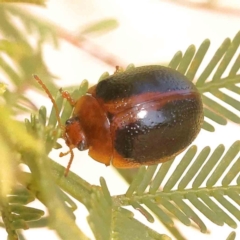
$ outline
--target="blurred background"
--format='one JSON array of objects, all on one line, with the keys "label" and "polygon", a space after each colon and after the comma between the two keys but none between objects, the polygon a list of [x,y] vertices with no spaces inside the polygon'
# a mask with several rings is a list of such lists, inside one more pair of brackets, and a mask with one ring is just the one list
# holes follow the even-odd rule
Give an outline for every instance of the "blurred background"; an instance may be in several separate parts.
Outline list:
[{"label": "blurred background", "polygon": [[[25,4],[19,5],[20,9],[26,9],[33,14],[53,23],[61,37],[59,48],[55,48],[51,43],[44,43],[43,57],[51,74],[57,78],[56,84],[60,87],[66,87],[78,84],[86,78],[90,84],[95,84],[103,72],[113,73],[116,65],[125,67],[132,62],[137,66],[155,64],[167,64],[178,50],[184,51],[193,43],[197,48],[207,37],[211,42],[211,46],[207,54],[206,60],[210,58],[226,37],[233,38],[240,29],[240,1],[236,0],[229,1],[225,0],[200,1],[176,0],[90,0],[86,1],[76,0],[67,1],[61,0],[48,0],[45,7],[38,7]],[[98,185],[100,176],[105,177],[112,195],[125,193],[128,185],[112,167],[106,167],[94,161],[87,156],[87,152],[76,152],[74,161],[71,170],[90,183]],[[226,127],[217,125],[215,134],[203,131],[195,142],[200,148],[209,145],[214,147],[221,143],[229,146],[238,138],[239,126],[229,123]],[[186,239],[225,239],[232,229],[227,226],[219,227],[206,220],[210,233],[205,234],[176,222],[179,229],[183,232]],[[52,230],[48,230],[37,229],[24,231],[25,239],[48,239],[55,240],[59,239]],[[80,204],[77,213],[77,222],[89,237],[91,239],[95,239],[85,219],[88,211]],[[45,105],[49,112],[51,108],[51,103],[49,99],[29,89],[25,92],[28,97],[33,98],[37,107]],[[165,228],[158,223],[150,224],[137,212],[136,217],[158,232],[169,234]],[[108,20],[108,27],[103,31],[90,31],[89,26],[101,20]],[[65,167],[69,157],[59,159],[57,156],[59,151],[55,150],[49,155]],[[4,230],[0,230],[0,239],[6,239],[6,234]],[[4,81],[5,75],[0,75]],[[34,74],[40,74],[37,70]],[[44,79],[45,75],[39,75]],[[230,138],[231,142],[226,140]],[[238,238],[240,233],[238,229]]]}]

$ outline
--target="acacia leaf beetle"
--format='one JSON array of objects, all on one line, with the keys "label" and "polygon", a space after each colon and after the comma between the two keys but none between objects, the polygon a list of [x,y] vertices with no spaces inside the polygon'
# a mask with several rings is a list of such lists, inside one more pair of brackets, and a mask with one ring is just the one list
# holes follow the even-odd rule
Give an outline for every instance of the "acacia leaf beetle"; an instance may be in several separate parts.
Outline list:
[{"label": "acacia leaf beetle", "polygon": [[[194,84],[190,81],[182,74],[175,70],[170,68],[157,65],[144,66],[128,69],[126,72],[118,67],[113,75],[108,76],[97,84],[89,88],[86,94],[78,99],[77,101],[73,101],[67,92],[62,91],[62,96],[67,99],[74,107],[72,118],[66,121],[63,137],[70,149],[71,157],[71,162],[73,157],[72,149],[77,147],[80,151],[89,149],[89,156],[99,162],[109,165],[110,163],[117,168],[129,168],[138,167],[142,165],[150,165],[165,162],[171,159],[180,153],[188,147],[196,137],[200,131],[203,120],[203,108],[201,96]],[[67,171],[70,167],[69,163]]]}]

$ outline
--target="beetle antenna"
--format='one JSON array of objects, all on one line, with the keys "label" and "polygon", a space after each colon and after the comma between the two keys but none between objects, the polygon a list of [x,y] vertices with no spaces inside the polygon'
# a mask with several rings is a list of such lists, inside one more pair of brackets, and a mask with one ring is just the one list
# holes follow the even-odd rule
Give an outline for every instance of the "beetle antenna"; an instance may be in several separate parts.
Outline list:
[{"label": "beetle antenna", "polygon": [[41,86],[47,94],[53,104],[54,108],[56,112],[57,120],[58,124],[61,129],[65,129],[64,128],[61,122],[60,117],[60,112],[57,106],[56,102],[53,97],[52,95],[46,86],[43,82],[37,75],[33,75],[33,76],[35,79]]},{"label": "beetle antenna", "polygon": [[[53,104],[55,111],[56,111],[57,119],[58,124],[61,129],[63,130],[66,128],[62,125],[60,117],[60,112],[57,105],[55,100],[54,99],[52,95],[46,86],[43,82],[37,75],[33,75],[34,79],[38,82],[47,94]],[[70,159],[68,163],[67,167],[64,174],[65,178],[68,175],[70,168],[71,165],[74,157],[74,155],[72,147],[69,147],[69,151],[65,152],[67,153],[63,153],[61,152],[59,156],[62,157],[68,155],[70,152]],[[71,97],[69,93],[60,89],[60,93],[61,93],[63,98],[67,99],[67,100],[73,107],[75,104],[75,102]]]},{"label": "beetle antenna", "polygon": [[63,91],[61,87],[59,90],[63,98],[64,98],[69,102],[71,106],[74,106],[76,102],[71,96],[68,91]]}]

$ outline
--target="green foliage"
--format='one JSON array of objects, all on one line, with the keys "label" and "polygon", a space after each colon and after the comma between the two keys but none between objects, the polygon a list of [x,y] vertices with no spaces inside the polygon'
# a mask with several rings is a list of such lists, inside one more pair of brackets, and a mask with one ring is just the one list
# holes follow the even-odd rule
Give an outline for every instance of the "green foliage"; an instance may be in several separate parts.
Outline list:
[{"label": "green foliage", "polygon": [[[40,89],[32,80],[32,74],[37,73],[42,76],[47,87],[54,94],[58,87],[52,82],[52,76],[42,58],[42,43],[51,41],[57,48],[58,33],[52,24],[40,20],[36,17],[22,10],[6,4],[0,4],[0,23],[0,30],[4,38],[0,42],[0,65],[2,72],[14,87],[11,91],[7,84],[0,83],[0,165],[0,214],[9,239],[20,239],[23,229],[47,226],[53,228],[62,239],[88,239],[75,222],[74,210],[78,207],[68,194],[81,203],[88,209],[89,215],[87,219],[96,239],[134,240],[139,239],[153,240],[158,239],[172,239],[164,233],[155,231],[135,219],[131,209],[137,210],[151,223],[158,220],[178,239],[186,239],[183,234],[174,225],[174,221],[178,220],[187,226],[196,226],[202,233],[207,233],[208,224],[199,212],[216,225],[226,224],[233,229],[237,228],[237,224],[240,220],[240,210],[235,206],[240,204],[240,177],[239,173],[240,165],[240,141],[234,142],[230,148],[226,149],[222,144],[212,150],[209,146],[200,149],[196,146],[189,147],[182,159],[177,158],[163,164],[131,170],[128,178],[131,183],[127,191],[121,195],[112,196],[107,187],[108,183],[101,177],[98,186],[93,186],[71,171],[66,179],[64,175],[65,169],[57,163],[47,157],[51,149],[61,147],[56,141],[61,135],[61,130],[57,124],[55,109],[47,116],[45,106],[37,110],[32,101],[23,95],[26,89]],[[235,56],[240,44],[240,31],[233,40],[226,39],[216,52],[203,71],[197,72],[210,46],[210,40],[205,40],[197,50],[193,45],[188,48],[184,54],[178,52],[170,62],[169,66],[183,73],[191,80],[195,82],[203,97],[205,120],[202,128],[213,133],[214,127],[209,119],[220,125],[226,125],[228,120],[239,124],[240,120],[239,116],[221,104],[221,101],[225,103],[239,111],[239,101],[222,92],[222,87],[240,95],[240,77],[239,73],[240,63],[240,56]],[[99,22],[82,30],[81,34],[97,33],[116,27],[116,22],[110,19]],[[55,100],[58,107],[61,111],[61,121],[65,122],[70,116],[73,108],[57,93]],[[72,99],[76,99],[85,94],[88,88],[88,83],[85,79],[80,86],[67,89],[71,92]],[[33,47],[29,42],[28,37],[13,24],[13,18],[19,19],[28,35],[35,34],[37,43]],[[43,203],[48,211],[48,215],[43,217],[44,212],[40,209],[31,208],[27,204],[37,200]],[[16,114],[29,111],[34,112],[25,120],[25,124],[15,119]],[[210,99],[206,92],[220,99],[220,103]],[[227,239],[235,239],[235,232],[231,232]],[[44,1],[28,1],[38,5]],[[99,78],[101,80],[110,74],[105,73]],[[27,166],[30,172],[23,170],[22,165]],[[134,67],[130,64],[126,71]],[[126,209],[127,205],[133,208]]]},{"label": "green foliage", "polygon": [[236,234],[235,232],[231,232],[227,238],[226,240],[235,240]]},{"label": "green foliage", "polygon": [[118,25],[117,21],[114,19],[104,19],[104,20],[96,22],[96,23],[91,24],[87,26],[85,26],[85,28],[81,30],[80,37],[84,34],[92,34],[96,35],[101,34],[110,30],[114,29],[119,26]]},{"label": "green foliage", "polygon": [[[231,67],[230,70],[226,71],[239,47],[240,41],[240,31],[232,41],[228,38],[224,40],[221,46],[217,50],[207,66],[196,80],[196,85],[201,93],[204,105],[204,110],[205,120],[203,126],[204,129],[208,131],[214,131],[214,126],[206,120],[209,119],[221,125],[226,125],[228,120],[240,124],[240,117],[227,108],[223,106],[219,103],[205,95],[205,93],[210,93],[217,98],[239,111],[240,109],[240,102],[232,97],[224,93],[219,89],[224,88],[236,93],[240,95],[240,88],[236,84],[240,82],[240,77],[237,73],[240,67],[240,56],[238,55]],[[196,51],[195,45],[191,45],[186,51],[184,55],[178,51],[170,63],[169,66],[179,71],[187,76],[192,82],[199,68],[210,45],[210,41],[206,39]],[[212,74],[214,75],[210,78],[208,77]],[[225,72],[226,77],[222,76]]]},{"label": "green foliage", "polygon": [[[43,43],[52,39],[57,48],[57,38],[56,34],[49,24],[42,22],[35,17],[30,17],[27,12],[7,4],[0,4],[0,22],[1,22],[0,33],[5,37],[0,39],[0,49],[1,53],[0,58],[0,68],[10,83],[14,91],[12,91],[7,87],[3,96],[6,104],[11,110],[13,114],[17,114],[27,112],[30,110],[37,110],[37,108],[33,102],[25,94],[28,89],[36,88],[41,89],[35,82],[33,85],[32,76],[33,73],[37,72],[43,76],[46,81],[45,83],[50,90],[54,92],[57,91],[57,87],[52,81],[52,76],[43,60],[42,51]],[[20,20],[24,27],[24,30],[18,29],[14,21]],[[31,44],[28,38],[34,35],[37,44]]]},{"label": "green foliage", "polygon": [[[124,198],[124,202],[128,204],[137,203],[142,203],[148,208],[163,222],[167,225],[172,225],[174,221],[165,213],[165,209],[172,213],[173,216],[186,225],[190,225],[190,219],[196,223],[202,232],[206,233],[207,228],[201,218],[182,200],[186,199],[190,202],[204,215],[214,223],[221,226],[225,223],[233,228],[237,228],[237,223],[220,207],[211,199],[215,199],[234,216],[239,220],[240,214],[239,210],[230,203],[224,196],[225,194],[234,201],[239,202],[239,185],[234,185],[230,186],[231,181],[239,174],[239,170],[240,158],[236,162],[223,178],[221,186],[214,187],[217,181],[222,176],[225,169],[234,159],[240,150],[240,141],[236,141],[223,157],[224,146],[219,145],[210,156],[210,147],[204,148],[196,157],[197,146],[191,146],[164,185],[162,184],[167,173],[173,162],[173,161],[161,165],[154,178],[153,176],[157,166],[152,166],[147,168],[143,167],[139,170],[139,174],[129,188]],[[206,181],[206,187],[200,187],[205,179]],[[187,188],[191,180],[194,180],[190,187]],[[145,191],[149,185],[149,191]],[[146,197],[147,192],[149,192],[149,196]],[[190,164],[190,169],[186,170]],[[176,191],[173,187],[177,187]],[[161,186],[162,191],[159,190]],[[238,166],[237,171],[235,168]],[[210,172],[214,169],[214,172]]]},{"label": "green foliage", "polygon": [[43,4],[47,1],[43,0],[20,0],[22,1],[16,0],[0,0],[0,3],[17,3],[21,2],[22,3],[26,3],[40,5],[45,5]]}]

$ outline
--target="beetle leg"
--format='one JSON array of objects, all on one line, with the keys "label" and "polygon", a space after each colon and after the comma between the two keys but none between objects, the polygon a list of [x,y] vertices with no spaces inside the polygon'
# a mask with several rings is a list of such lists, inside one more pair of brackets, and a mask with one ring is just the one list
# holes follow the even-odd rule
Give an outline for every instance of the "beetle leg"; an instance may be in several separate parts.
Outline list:
[{"label": "beetle leg", "polygon": [[69,151],[68,151],[64,153],[62,152],[58,155],[61,157],[68,155],[70,152],[70,159],[68,163],[67,167],[65,171],[64,175],[66,178],[69,172],[70,168],[70,167],[72,163],[74,156],[73,150],[70,146],[69,148]]},{"label": "beetle leg", "polygon": [[116,69],[114,73],[115,74],[124,72],[124,69],[122,67],[118,66],[116,66]]}]

